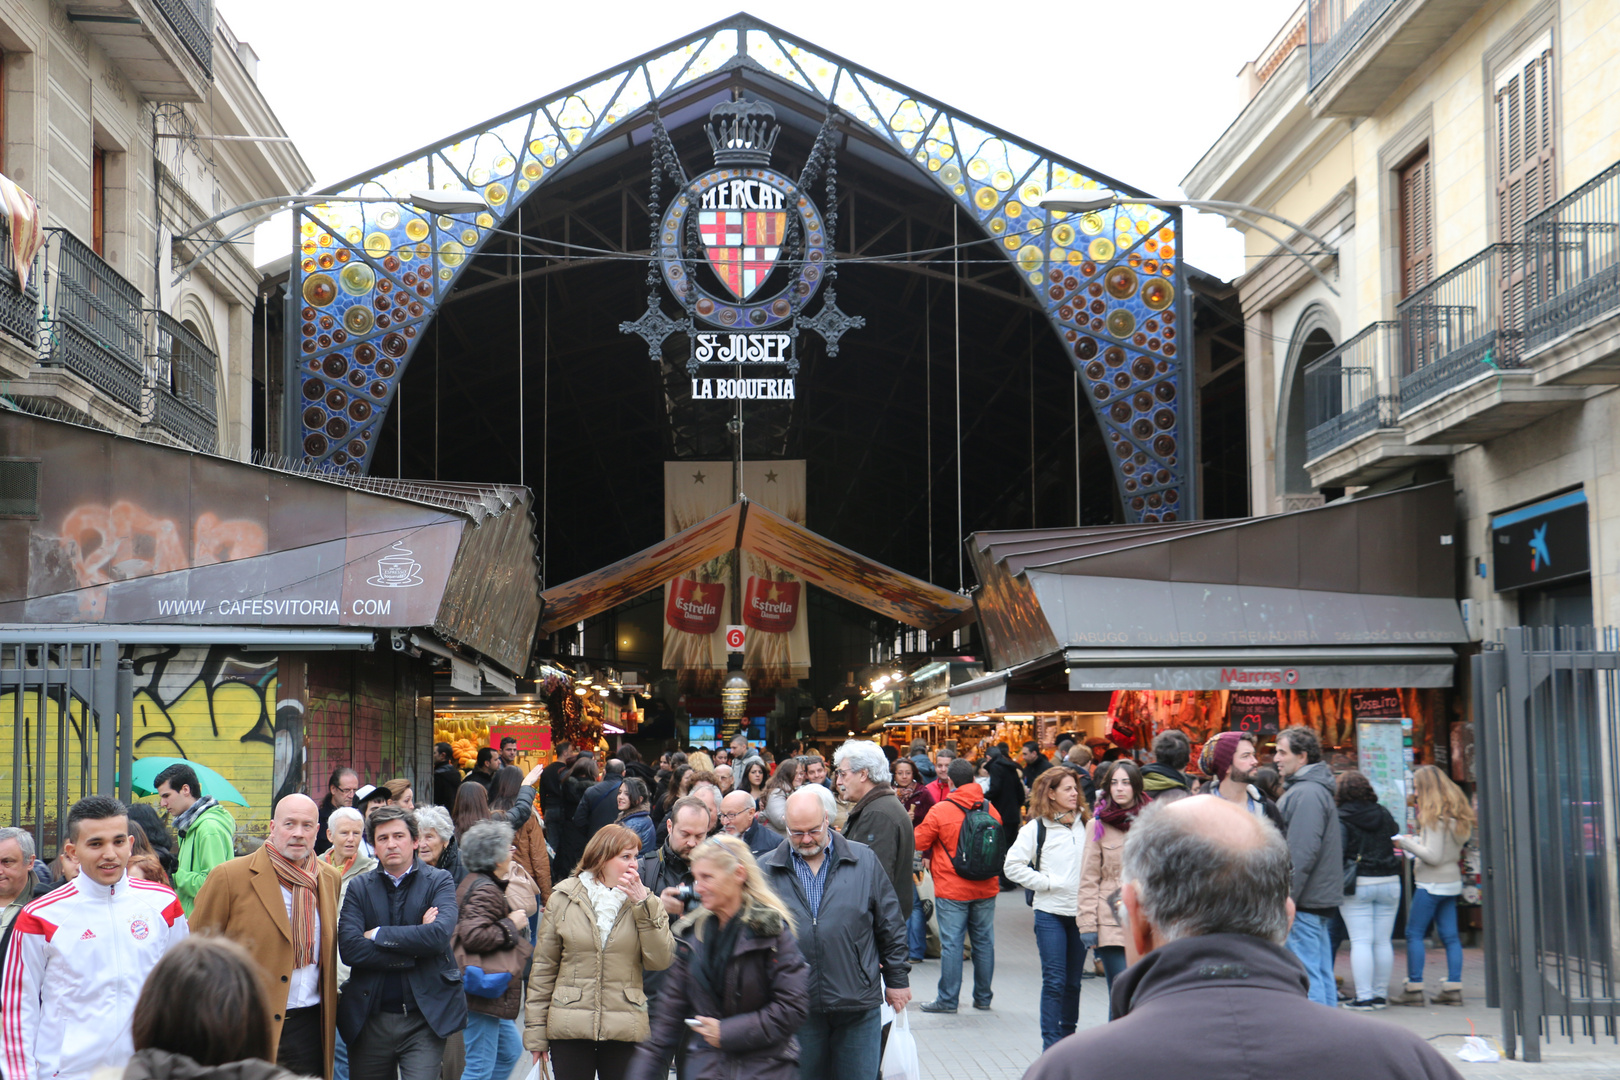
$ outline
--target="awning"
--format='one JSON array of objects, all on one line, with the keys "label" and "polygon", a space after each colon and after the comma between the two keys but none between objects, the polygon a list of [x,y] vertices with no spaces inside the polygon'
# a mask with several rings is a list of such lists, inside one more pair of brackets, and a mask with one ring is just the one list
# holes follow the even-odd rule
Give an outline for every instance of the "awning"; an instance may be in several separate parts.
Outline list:
[{"label": "awning", "polygon": [[528,489],[292,473],[126,438],[25,413],[0,412],[0,456],[30,464],[31,494],[16,517],[0,518],[0,622],[41,627],[92,624],[206,628],[220,642],[235,643],[233,628],[427,628],[515,673],[526,667],[539,615],[536,545]]},{"label": "awning", "polygon": [[[1003,674],[1069,668],[1069,690],[1148,689],[1300,688],[1451,685],[1456,646],[1469,641],[1454,594],[1454,491],[1448,481],[1271,517],[1178,524],[975,534],[968,545],[982,586],[977,596],[978,615],[991,658]],[[953,711],[977,711],[998,693],[989,681],[978,699],[970,701],[967,684],[953,690]]]},{"label": "awning", "polygon": [[595,572],[545,591],[541,634],[553,633],[643,594],[735,548],[764,557],[826,591],[882,615],[937,634],[972,622],[973,600],[895,570],[849,550],[764,507],[745,499],[650,547]]}]

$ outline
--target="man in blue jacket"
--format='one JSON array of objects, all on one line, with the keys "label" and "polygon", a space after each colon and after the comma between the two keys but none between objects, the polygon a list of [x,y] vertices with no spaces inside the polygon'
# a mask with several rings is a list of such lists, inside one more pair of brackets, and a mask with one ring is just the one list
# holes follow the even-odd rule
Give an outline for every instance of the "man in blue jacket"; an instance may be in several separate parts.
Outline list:
[{"label": "man in blue jacket", "polygon": [[341,957],[353,970],[339,1003],[338,1026],[348,1047],[350,1080],[437,1080],[447,1037],[466,1027],[467,1009],[461,972],[450,946],[457,919],[454,881],[450,873],[431,867],[415,856],[419,829],[413,813],[392,805],[373,810],[367,825],[368,838],[380,863],[375,870],[352,879],[340,917],[338,937]]}]

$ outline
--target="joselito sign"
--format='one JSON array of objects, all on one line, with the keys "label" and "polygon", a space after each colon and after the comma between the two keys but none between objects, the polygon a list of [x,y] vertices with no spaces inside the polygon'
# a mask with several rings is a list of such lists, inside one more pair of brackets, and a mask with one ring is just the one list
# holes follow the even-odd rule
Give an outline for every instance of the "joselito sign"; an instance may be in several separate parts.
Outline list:
[{"label": "joselito sign", "polygon": [[825,221],[806,189],[814,174],[827,175],[828,196],[832,197],[833,132],[826,126],[818,137],[803,174],[797,182],[769,166],[779,129],[773,108],[766,102],[734,101],[713,107],[707,131],[716,167],[689,179],[680,173],[675,151],[660,123],[655,126],[654,212],[660,175],[679,175],[679,188],[657,224],[653,244],[659,275],[687,315],[683,321],[671,320],[662,312],[655,292],[645,315],[619,328],[647,339],[653,359],[660,360],[663,339],[684,330],[693,348],[687,365],[692,399],[794,399],[799,360],[796,349],[802,314],[818,293],[826,292],[818,315],[801,321],[826,338],[829,356],[837,354],[840,335],[865,321],[839,312],[831,286],[832,258],[827,238],[835,221]]}]

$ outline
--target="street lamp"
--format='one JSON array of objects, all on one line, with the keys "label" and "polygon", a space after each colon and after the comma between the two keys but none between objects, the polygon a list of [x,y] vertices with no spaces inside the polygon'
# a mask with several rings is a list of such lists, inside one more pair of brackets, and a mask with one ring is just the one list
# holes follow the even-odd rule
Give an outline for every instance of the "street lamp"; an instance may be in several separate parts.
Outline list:
[{"label": "street lamp", "polygon": [[1076,198],[1076,191],[1049,191],[1031,201],[1047,210],[1083,214],[1094,213],[1122,204],[1136,204],[1167,208],[1188,207],[1209,211],[1261,232],[1302,262],[1336,297],[1339,292],[1312,262],[1310,257],[1258,223],[1254,218],[1261,217],[1284,224],[1318,244],[1318,253],[1337,258],[1337,248],[1327,240],[1301,225],[1265,209],[1247,204],[1216,200],[1162,199],[1113,196],[1091,199]]},{"label": "street lamp", "polygon": [[463,215],[489,211],[489,205],[478,192],[451,189],[414,191],[402,197],[396,196],[287,195],[252,201],[232,207],[175,236],[175,242],[190,239],[216,223],[232,215],[268,206],[276,208],[239,226],[226,235],[213,241],[177,272],[171,284],[177,284],[198,264],[217,250],[286,209],[329,202],[394,203],[407,205],[429,215]]}]

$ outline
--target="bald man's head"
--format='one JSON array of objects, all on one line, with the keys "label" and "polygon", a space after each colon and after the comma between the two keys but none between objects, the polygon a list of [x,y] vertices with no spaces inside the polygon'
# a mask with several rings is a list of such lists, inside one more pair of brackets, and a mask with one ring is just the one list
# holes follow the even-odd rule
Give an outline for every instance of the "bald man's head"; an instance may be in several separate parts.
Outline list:
[{"label": "bald man's head", "polygon": [[1123,853],[1123,880],[1133,884],[1142,915],[1152,926],[1157,937],[1166,942],[1189,936],[1224,933],[1248,934],[1280,944],[1286,940],[1291,919],[1288,908],[1291,862],[1286,842],[1269,821],[1215,796],[1194,796],[1166,805],[1150,805],[1132,826]]},{"label": "bald man's head", "polygon": [[750,793],[742,790],[736,790],[726,795],[721,804],[721,824],[723,831],[731,835],[739,835],[747,831],[753,823],[755,814],[756,801]]},{"label": "bald man's head", "polygon": [[313,847],[319,826],[318,807],[312,799],[302,794],[291,794],[282,798],[275,806],[267,842],[291,862],[300,863],[313,856]]}]

